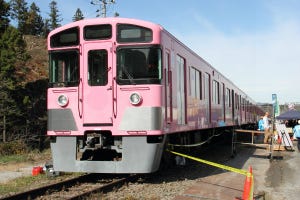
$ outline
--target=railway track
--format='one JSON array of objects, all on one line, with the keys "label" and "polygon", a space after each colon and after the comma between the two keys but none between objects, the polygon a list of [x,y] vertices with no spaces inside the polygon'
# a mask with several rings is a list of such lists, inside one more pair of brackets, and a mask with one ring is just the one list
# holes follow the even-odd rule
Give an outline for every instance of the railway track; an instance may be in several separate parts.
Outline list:
[{"label": "railway track", "polygon": [[139,176],[137,175],[125,175],[117,177],[115,176],[113,177],[109,175],[87,174],[57,183],[30,190],[6,197],[0,198],[0,200],[16,200],[16,199],[20,200],[25,199],[23,200],[34,199],[40,200],[55,199],[67,199],[69,200],[84,199],[94,193],[103,193],[111,191],[115,188],[120,187],[128,182],[137,180]]},{"label": "railway track", "polygon": [[[102,197],[108,199],[112,198],[116,199],[120,199],[124,197],[140,199],[172,199],[178,194],[183,193],[185,189],[191,185],[193,180],[212,174],[216,169],[200,163],[196,163],[188,160],[186,166],[171,166],[152,174],[133,176],[123,176],[100,174],[89,174],[66,181],[55,184],[52,185],[39,188],[0,199],[35,199],[39,200],[56,199],[101,199]],[[214,138],[210,144],[205,144],[202,148],[195,151],[189,152],[189,154],[195,154],[194,156],[220,163],[225,163],[230,160],[231,144],[224,145],[224,139]],[[115,191],[114,188],[118,188],[123,188]],[[95,198],[91,193],[96,193]],[[125,184],[127,187],[121,187]]]}]

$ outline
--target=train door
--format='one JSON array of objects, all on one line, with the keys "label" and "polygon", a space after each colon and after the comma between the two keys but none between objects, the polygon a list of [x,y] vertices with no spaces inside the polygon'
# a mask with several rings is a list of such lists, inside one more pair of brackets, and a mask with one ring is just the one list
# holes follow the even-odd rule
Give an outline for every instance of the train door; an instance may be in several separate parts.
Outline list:
[{"label": "train door", "polygon": [[172,75],[170,59],[170,52],[168,51],[166,51],[165,58],[165,119],[167,123],[171,123],[172,121],[173,116],[172,115]]},{"label": "train door", "polygon": [[82,92],[83,96],[82,101],[82,113],[84,126],[99,126],[112,125],[113,108],[112,95],[112,55],[110,52],[112,44],[108,42],[104,43],[85,44],[83,48],[84,58],[83,62],[84,64],[84,71],[82,79]]},{"label": "train door", "polygon": [[205,104],[206,108],[205,106],[206,114],[206,124],[210,124],[211,122],[211,100],[210,98],[211,94],[210,96],[211,86],[210,81],[211,77],[210,79],[210,74],[206,73],[203,75],[205,76],[204,79],[205,83],[204,81],[204,92]]},{"label": "train door", "polygon": [[186,124],[186,92],[185,81],[186,83],[185,76],[186,72],[185,67],[185,61],[183,57],[179,56],[177,56],[177,65],[176,63],[177,69],[176,68],[177,74],[177,108],[178,124],[182,124],[180,125]]}]

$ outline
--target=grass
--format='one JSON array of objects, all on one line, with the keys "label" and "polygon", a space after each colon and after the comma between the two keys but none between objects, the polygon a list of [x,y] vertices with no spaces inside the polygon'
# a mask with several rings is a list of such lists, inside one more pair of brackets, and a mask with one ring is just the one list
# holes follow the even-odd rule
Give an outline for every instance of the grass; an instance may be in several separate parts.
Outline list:
[{"label": "grass", "polygon": [[[54,177],[50,177],[45,174],[40,174],[36,176],[31,176],[31,175],[19,177],[8,181],[4,183],[0,183],[0,198],[14,193],[18,193],[24,191],[39,187],[53,183],[70,178],[77,176],[82,175],[82,173],[61,173],[60,176]],[[19,155],[4,155],[0,156],[0,173],[7,171],[11,171],[13,172],[21,166],[32,166],[36,163],[44,163],[51,159],[51,153],[50,148],[42,152],[36,151],[32,151],[28,153],[24,153]]]},{"label": "grass", "polygon": [[0,191],[0,195],[8,194],[11,193],[15,193],[23,191],[29,187],[27,186],[32,186],[36,184],[36,183],[40,183],[43,182],[49,178],[45,176],[47,175],[41,174],[43,175],[33,176],[26,176],[19,178],[13,179],[13,180],[3,184],[1,184]]},{"label": "grass", "polygon": [[36,151],[32,151],[28,153],[19,154],[7,155],[1,155],[0,158],[0,165],[3,164],[21,163],[24,162],[33,162],[46,160],[50,160],[51,158],[51,153],[50,149],[48,149],[42,152]]},{"label": "grass", "polygon": [[0,185],[0,198],[5,195],[6,196],[9,194],[23,192],[21,191],[25,191],[36,188],[46,185],[61,181],[66,179],[81,175],[80,173],[64,173],[59,176],[55,177],[50,177],[45,174],[40,174],[36,176],[25,176],[11,180],[11,181],[1,184]]},{"label": "grass", "polygon": [[[15,171],[21,166],[27,166],[34,165],[34,163],[41,163],[46,162],[46,161],[51,159],[51,153],[50,149],[48,149],[42,152],[36,151],[32,151],[27,153],[8,155],[1,155],[0,157],[0,173],[6,173],[4,172],[6,171],[10,171],[14,172]],[[42,175],[34,176],[25,176],[17,178],[10,180],[9,181],[4,183],[0,183],[0,195],[2,195],[19,192],[29,189],[29,187],[37,187],[41,185],[44,181],[45,183],[49,182],[49,178],[44,174],[40,174]],[[2,169],[4,171],[2,172],[1,171]]]},{"label": "grass", "polygon": [[24,162],[27,161],[27,156],[25,155],[3,155],[5,156],[0,156],[0,164],[16,163]]}]

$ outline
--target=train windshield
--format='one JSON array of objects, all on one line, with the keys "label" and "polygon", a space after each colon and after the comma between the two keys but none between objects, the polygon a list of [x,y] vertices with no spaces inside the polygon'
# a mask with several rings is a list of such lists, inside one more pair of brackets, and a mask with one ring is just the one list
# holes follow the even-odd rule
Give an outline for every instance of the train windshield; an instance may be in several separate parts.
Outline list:
[{"label": "train windshield", "polygon": [[117,83],[121,85],[128,84],[160,84],[162,77],[162,73],[161,49],[156,46],[146,47],[122,47],[117,50]]},{"label": "train windshield", "polygon": [[50,87],[60,87],[69,86],[67,87],[77,86],[79,83],[79,55],[78,51],[74,50],[70,51],[56,51],[50,52],[49,60],[50,66],[49,72],[50,78],[49,76]]}]

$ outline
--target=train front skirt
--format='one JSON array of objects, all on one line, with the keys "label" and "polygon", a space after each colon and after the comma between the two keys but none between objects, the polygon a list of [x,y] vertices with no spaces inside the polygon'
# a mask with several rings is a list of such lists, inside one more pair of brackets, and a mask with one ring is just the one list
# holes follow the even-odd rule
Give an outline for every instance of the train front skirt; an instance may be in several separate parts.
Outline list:
[{"label": "train front skirt", "polygon": [[162,154],[164,147],[164,142],[158,143],[147,143],[147,136],[142,136],[134,137],[136,136],[124,137],[122,139],[122,160],[106,161],[82,160],[76,159],[77,145],[76,137],[70,137],[58,136],[55,141],[51,142],[51,146],[54,169],[55,171],[74,172],[101,173],[149,173],[154,172],[158,170]]}]

